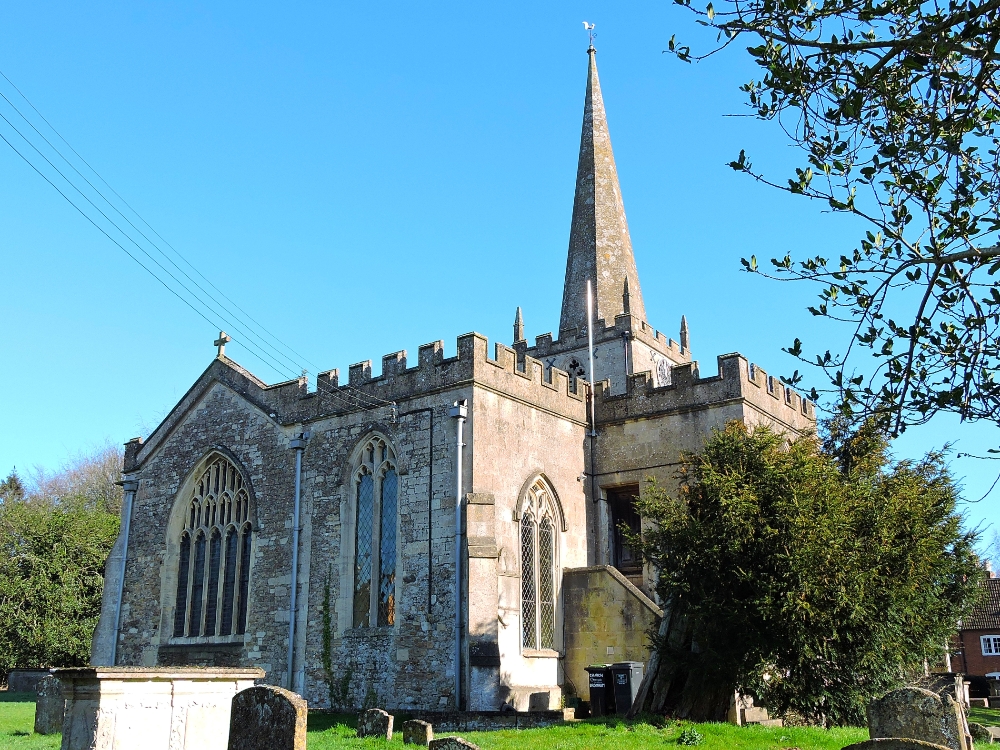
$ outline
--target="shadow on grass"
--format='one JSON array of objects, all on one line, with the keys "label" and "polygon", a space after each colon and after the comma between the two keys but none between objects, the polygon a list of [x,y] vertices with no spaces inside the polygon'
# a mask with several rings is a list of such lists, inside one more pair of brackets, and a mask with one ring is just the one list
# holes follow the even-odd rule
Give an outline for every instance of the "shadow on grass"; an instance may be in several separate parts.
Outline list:
[{"label": "shadow on grass", "polygon": [[308,716],[307,732],[323,732],[333,728],[342,728],[353,733],[356,729],[357,723],[357,714],[318,712],[311,711]]},{"label": "shadow on grass", "polygon": [[968,710],[968,720],[985,725],[989,725],[1000,726],[1000,709],[990,708],[973,707]]},{"label": "shadow on grass", "polygon": [[0,703],[33,703],[36,701],[36,697],[35,693],[29,692],[18,692],[0,691]]}]

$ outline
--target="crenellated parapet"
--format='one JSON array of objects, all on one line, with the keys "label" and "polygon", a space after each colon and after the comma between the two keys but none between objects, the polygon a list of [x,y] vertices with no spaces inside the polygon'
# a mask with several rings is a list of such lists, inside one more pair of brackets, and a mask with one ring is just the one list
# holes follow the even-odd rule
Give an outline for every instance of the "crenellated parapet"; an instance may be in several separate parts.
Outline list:
[{"label": "crenellated parapet", "polygon": [[366,396],[381,402],[398,402],[442,389],[474,384],[574,419],[583,420],[585,401],[583,389],[562,370],[545,367],[543,362],[530,356],[519,359],[516,350],[499,343],[494,344],[491,357],[487,338],[477,333],[469,333],[457,338],[457,356],[446,358],[442,341],[420,346],[416,366],[408,367],[406,351],[395,352],[382,357],[382,374],[373,377],[370,360],[350,366],[347,388],[338,387],[336,391],[318,389],[310,395],[322,400],[336,400],[337,396],[364,400]]},{"label": "crenellated parapet", "polygon": [[[625,336],[633,341],[637,341],[662,354],[675,363],[691,362],[691,352],[684,349],[680,344],[654,328],[645,321],[631,314],[622,314],[615,317],[613,324],[609,324],[603,319],[598,319],[594,326],[594,346],[620,342]],[[560,331],[558,339],[554,340],[550,332],[535,337],[535,345],[529,348],[526,342],[515,342],[515,348],[520,356],[530,356],[541,359],[549,356],[588,348],[588,336],[585,328],[567,328]]]},{"label": "crenellated parapet", "polygon": [[816,420],[815,405],[792,389],[768,374],[738,353],[718,356],[718,374],[702,378],[696,361],[672,367],[670,384],[657,387],[650,372],[640,372],[629,376],[626,392],[622,394],[611,394],[607,381],[597,383],[595,389],[595,413],[598,424],[619,422],[668,414],[702,410],[725,405],[742,405],[745,418],[751,421],[757,418],[774,420],[798,432],[814,429]]},{"label": "crenellated parapet", "polygon": [[252,403],[270,418],[283,425],[303,423],[329,416],[365,411],[386,410],[385,418],[391,418],[392,409],[411,399],[468,386],[484,388],[581,423],[586,421],[585,389],[562,370],[547,367],[534,357],[519,358],[514,349],[497,343],[491,357],[487,338],[474,332],[458,337],[456,357],[445,357],[443,340],[419,346],[417,362],[410,368],[405,350],[383,356],[381,375],[373,376],[371,360],[350,365],[346,384],[341,381],[339,371],[335,369],[319,373],[313,390],[306,376],[268,385],[228,357],[216,358],[141,448],[147,456],[164,434],[168,434],[184,415],[198,404],[201,398],[214,383],[220,383]]}]

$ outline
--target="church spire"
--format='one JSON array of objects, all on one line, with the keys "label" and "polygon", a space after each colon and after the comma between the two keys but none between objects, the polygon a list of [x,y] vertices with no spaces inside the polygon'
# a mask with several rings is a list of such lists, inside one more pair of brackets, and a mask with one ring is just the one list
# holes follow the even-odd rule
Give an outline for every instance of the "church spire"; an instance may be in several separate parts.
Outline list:
[{"label": "church spire", "polygon": [[630,313],[645,321],[645,312],[614,159],[596,65],[596,50],[591,46],[589,50],[588,78],[571,229],[560,323],[560,330],[571,328],[579,329],[587,325],[586,302],[586,281],[591,278],[595,286],[595,319],[602,319],[611,324],[615,316],[626,312],[623,287],[628,284]]}]

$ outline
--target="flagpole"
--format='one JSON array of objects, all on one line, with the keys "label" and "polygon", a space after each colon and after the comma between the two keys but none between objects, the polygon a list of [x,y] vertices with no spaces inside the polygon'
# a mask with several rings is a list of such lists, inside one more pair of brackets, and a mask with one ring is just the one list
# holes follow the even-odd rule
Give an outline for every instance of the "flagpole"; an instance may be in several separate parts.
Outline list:
[{"label": "flagpole", "polygon": [[593,338],[593,300],[591,280],[587,279],[587,319],[588,341],[589,367],[590,393],[590,433],[591,437],[596,436],[594,417],[594,361]]}]

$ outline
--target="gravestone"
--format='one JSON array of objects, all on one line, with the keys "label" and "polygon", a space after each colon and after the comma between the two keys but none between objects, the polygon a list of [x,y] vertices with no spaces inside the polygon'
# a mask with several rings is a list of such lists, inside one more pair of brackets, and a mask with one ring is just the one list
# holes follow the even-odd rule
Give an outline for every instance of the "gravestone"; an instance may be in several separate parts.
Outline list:
[{"label": "gravestone", "polygon": [[449,737],[432,740],[429,745],[429,750],[480,750],[478,746],[460,737]]},{"label": "gravestone", "polygon": [[948,694],[941,696],[929,690],[913,687],[905,687],[891,692],[869,704],[867,713],[871,739],[893,738],[921,740],[956,750],[970,750],[965,728],[965,721],[961,706]]},{"label": "gravestone", "polygon": [[256,686],[238,692],[233,698],[230,719],[229,750],[306,750],[306,737],[308,708],[306,701],[300,696],[288,690],[269,686]]},{"label": "gravestone", "polygon": [[7,677],[7,688],[9,692],[28,692],[37,693],[39,683],[50,674],[49,669],[15,669],[10,671]]},{"label": "gravestone", "polygon": [[404,744],[414,744],[427,747],[434,738],[432,725],[426,721],[416,720],[410,720],[403,723],[403,740]]},{"label": "gravestone", "polygon": [[970,734],[974,742],[992,743],[993,738],[987,727],[981,724],[973,722],[969,722],[969,726]]},{"label": "gravestone", "polygon": [[380,709],[370,709],[359,713],[357,727],[357,737],[374,737],[391,741],[393,729],[393,717],[385,711]]},{"label": "gravestone", "polygon": [[62,732],[65,703],[62,692],[62,686],[60,680],[50,674],[39,681],[36,688],[37,692],[34,727],[34,732],[43,735],[52,734],[57,734]]}]

